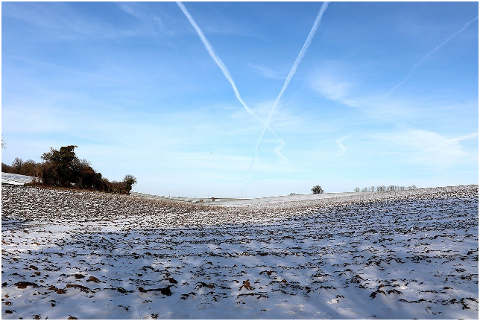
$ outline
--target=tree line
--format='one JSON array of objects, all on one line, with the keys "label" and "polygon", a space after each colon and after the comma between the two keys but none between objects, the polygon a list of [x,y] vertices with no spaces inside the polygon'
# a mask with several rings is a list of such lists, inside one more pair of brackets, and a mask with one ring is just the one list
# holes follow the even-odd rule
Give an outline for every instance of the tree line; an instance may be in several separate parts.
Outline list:
[{"label": "tree line", "polygon": [[110,193],[125,194],[129,194],[133,186],[137,181],[135,177],[127,174],[121,182],[114,181],[110,181],[92,168],[90,162],[84,159],[81,160],[76,156],[74,151],[77,146],[72,145],[62,147],[58,150],[51,148],[50,152],[43,153],[41,157],[43,162],[37,163],[30,159],[24,162],[21,158],[16,157],[10,166],[2,162],[2,172],[9,173],[13,173],[35,177],[40,179],[35,180],[33,184],[54,187],[60,187],[92,190]]},{"label": "tree line", "polygon": [[391,185],[387,186],[383,185],[381,186],[377,186],[375,189],[375,186],[368,187],[364,187],[363,189],[358,188],[360,187],[355,187],[354,191],[357,192],[373,192],[377,191],[378,192],[393,191],[397,191],[412,190],[417,188],[415,185],[407,186],[408,187],[402,186]]}]

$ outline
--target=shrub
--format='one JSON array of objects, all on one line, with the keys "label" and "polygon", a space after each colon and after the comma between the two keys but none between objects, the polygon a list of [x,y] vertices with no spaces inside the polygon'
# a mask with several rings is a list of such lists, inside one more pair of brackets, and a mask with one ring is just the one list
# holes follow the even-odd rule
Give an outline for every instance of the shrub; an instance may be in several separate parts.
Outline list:
[{"label": "shrub", "polygon": [[314,195],[315,194],[323,194],[324,192],[322,188],[320,187],[322,186],[316,185],[311,189]]},{"label": "shrub", "polygon": [[42,171],[42,178],[45,185],[67,187],[75,186],[77,173],[76,173],[74,164],[78,159],[75,154],[74,149],[78,146],[70,145],[65,147],[61,147],[60,150],[51,149],[50,153],[44,153],[41,157],[45,162],[45,167]]},{"label": "shrub", "polygon": [[127,186],[125,186],[127,193],[128,194],[129,194],[131,190],[133,185],[137,183],[137,179],[132,175],[128,174],[124,177],[123,183]]},{"label": "shrub", "polygon": [[84,159],[79,160],[74,151],[77,146],[73,145],[68,146],[62,147],[58,150],[51,148],[50,152],[42,154],[41,158],[45,161],[41,163],[36,163],[32,160],[28,160],[24,162],[19,158],[15,158],[11,166],[2,163],[2,172],[10,173],[14,173],[31,176],[40,177],[44,186],[87,189],[105,192],[114,193],[129,194],[133,185],[137,183],[137,179],[131,175],[126,175],[122,182],[110,181],[103,177],[101,173],[97,173],[91,166],[90,162]]},{"label": "shrub", "polygon": [[76,156],[74,151],[77,146],[73,145],[69,145],[56,150],[52,148],[49,153],[45,153],[40,157],[45,161],[41,165],[39,172],[42,179],[43,184],[49,186],[56,186],[72,188],[87,189],[111,193],[125,194],[129,194],[133,185],[137,182],[136,178],[131,175],[126,175],[123,182],[110,181],[106,178],[102,177],[102,173],[97,173],[91,166],[90,162],[85,159],[81,160]]},{"label": "shrub", "polygon": [[16,157],[12,163],[12,166],[14,170],[14,173],[19,174],[22,167],[24,163],[23,160],[17,157]]},{"label": "shrub", "polygon": [[87,161],[83,160],[76,164],[76,170],[78,174],[76,185],[78,188],[85,189],[95,189],[96,173]]},{"label": "shrub", "polygon": [[12,165],[8,165],[2,162],[2,172],[7,173],[19,174],[29,176],[38,177],[41,175],[40,170],[42,165],[30,159],[24,162],[23,160],[17,157],[12,163]]},{"label": "shrub", "polygon": [[7,173],[13,173],[14,171],[13,167],[2,162],[2,172]]},{"label": "shrub", "polygon": [[30,159],[26,161],[25,161],[21,167],[18,173],[22,175],[31,176],[35,177],[39,176],[39,173],[38,168],[36,162]]}]

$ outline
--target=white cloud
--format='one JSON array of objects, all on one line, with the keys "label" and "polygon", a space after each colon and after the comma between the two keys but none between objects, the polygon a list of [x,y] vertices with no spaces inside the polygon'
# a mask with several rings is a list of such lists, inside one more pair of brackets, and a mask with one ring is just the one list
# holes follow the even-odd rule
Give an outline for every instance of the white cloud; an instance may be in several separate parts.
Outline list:
[{"label": "white cloud", "polygon": [[458,165],[473,161],[477,158],[476,153],[469,152],[464,149],[460,143],[461,141],[478,137],[478,134],[471,134],[453,138],[448,138],[438,133],[420,129],[413,129],[403,132],[384,135],[377,135],[377,138],[399,146],[403,146],[408,149],[401,154],[404,160],[421,164],[435,170],[441,170]]},{"label": "white cloud", "polygon": [[39,134],[59,132],[68,128],[68,124],[63,122],[62,110],[56,107],[45,105],[36,105],[32,102],[30,106],[18,104],[11,105],[6,108],[4,107],[2,111],[2,119],[4,120],[2,126],[2,131],[10,133],[32,133]]},{"label": "white cloud", "polygon": [[35,26],[34,31],[43,31],[48,30],[48,32],[39,32],[34,35],[39,36],[37,40],[47,36],[45,35],[53,36],[59,39],[66,39],[70,40],[75,39],[108,38],[117,36],[117,31],[109,25],[93,19],[87,15],[83,15],[73,9],[68,4],[57,2],[51,3],[11,3],[8,7],[4,7],[4,16],[14,18]]},{"label": "white cloud", "polygon": [[283,80],[287,77],[284,74],[279,72],[263,66],[257,65],[250,63],[247,64],[247,65],[252,68],[258,71],[263,77],[278,80]]},{"label": "white cloud", "polygon": [[330,100],[337,101],[348,106],[352,107],[356,107],[357,103],[349,98],[351,89],[353,86],[351,83],[339,78],[340,77],[326,73],[322,73],[312,79],[311,86],[314,90],[318,92]]},{"label": "white cloud", "polygon": [[162,19],[158,16],[151,13],[151,9],[147,7],[147,5],[143,3],[125,3],[121,2],[116,4],[121,10],[128,14],[145,23],[152,23],[159,27],[163,27]]},{"label": "white cloud", "polygon": [[374,91],[353,76],[345,76],[345,66],[341,66],[337,63],[333,63],[334,67],[329,67],[317,70],[310,75],[309,80],[311,88],[327,99],[358,110],[375,119],[379,119],[396,122],[400,120],[415,118],[419,113],[418,103],[412,98],[391,98]]}]

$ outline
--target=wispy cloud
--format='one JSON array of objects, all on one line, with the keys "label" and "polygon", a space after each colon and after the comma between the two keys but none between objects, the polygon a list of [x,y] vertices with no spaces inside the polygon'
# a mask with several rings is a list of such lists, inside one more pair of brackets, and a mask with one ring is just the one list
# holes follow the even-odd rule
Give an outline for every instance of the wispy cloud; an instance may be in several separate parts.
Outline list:
[{"label": "wispy cloud", "polygon": [[[31,30],[37,38],[36,40],[46,37],[55,38],[63,40],[113,38],[118,36],[120,32],[107,23],[96,20],[90,16],[81,14],[63,3],[58,2],[48,3],[36,3],[16,3],[17,10],[4,10],[6,17],[16,19],[37,27]],[[37,32],[40,30],[44,32]]]},{"label": "wispy cloud", "polygon": [[121,3],[116,3],[116,4],[121,10],[130,15],[140,20],[150,20],[154,22],[156,24],[161,27],[162,25],[162,19],[159,17],[151,13],[151,9],[150,11],[146,4],[140,3],[127,3],[119,2]]},{"label": "wispy cloud", "polygon": [[[391,98],[386,99],[380,94],[378,89],[373,89],[351,74],[346,76],[348,67],[336,62],[330,62],[325,67],[319,68],[311,72],[309,79],[310,87],[321,95],[327,99],[338,103],[348,107],[354,108],[374,119],[380,119],[391,123],[414,118],[420,113],[417,107],[418,103],[414,101],[415,97],[409,97],[405,98],[401,97]],[[334,67],[328,66],[333,65]]]},{"label": "wispy cloud", "polygon": [[355,86],[352,83],[343,79],[337,75],[328,71],[323,71],[325,72],[321,72],[311,79],[311,88],[318,92],[326,98],[330,100],[335,101],[350,107],[358,107],[361,105],[358,99],[349,98],[352,96],[351,89]]},{"label": "wispy cloud", "polygon": [[402,153],[402,161],[414,162],[435,170],[443,170],[450,167],[473,161],[477,158],[477,154],[465,150],[460,143],[465,140],[477,138],[478,134],[474,133],[458,137],[450,138],[444,136],[436,132],[419,129],[412,129],[401,132],[375,135],[377,138],[386,142],[393,143],[398,146],[403,146],[408,149]]},{"label": "wispy cloud", "polygon": [[[450,114],[450,122],[452,117],[450,113],[461,108],[445,107],[449,103],[429,99],[427,104],[424,98],[414,97],[405,98],[391,97],[386,98],[381,95],[373,93],[375,90],[359,82],[352,81],[354,76],[345,76],[345,72],[348,68],[334,64],[334,68],[320,68],[311,74],[310,87],[327,99],[357,110],[374,119],[380,121],[379,125],[388,128],[393,128],[387,133],[371,133],[378,130],[373,128],[364,133],[364,138],[373,137],[378,143],[378,150],[371,150],[370,153],[380,153],[382,148],[396,154],[404,162],[422,165],[435,170],[443,170],[461,164],[470,162],[476,158],[476,151],[470,151],[463,146],[464,141],[475,138],[479,135],[473,133],[456,136],[448,133],[448,129],[442,130],[443,117]],[[344,155],[346,148],[343,142],[348,136],[339,138],[336,142],[340,149],[337,155]],[[442,120],[435,121],[431,120],[432,115],[442,116]],[[405,126],[412,129],[400,131],[396,128]],[[463,121],[464,117],[458,117],[457,121]]]},{"label": "wispy cloud", "polygon": [[[3,10],[4,19],[15,19],[21,21],[30,26],[36,26],[30,30],[36,42],[47,39],[64,40],[73,41],[77,40],[90,41],[96,39],[116,39],[136,36],[143,37],[147,37],[160,34],[169,36],[178,34],[173,28],[172,18],[165,13],[166,18],[153,11],[150,4],[142,3],[118,3],[107,11],[111,14],[119,15],[117,11],[111,9],[117,8],[122,12],[134,18],[134,24],[124,18],[121,24],[113,19],[100,19],[94,14],[86,14],[65,3],[59,2],[35,3],[37,2],[27,2],[23,3],[15,3],[15,10]],[[168,19],[168,23],[164,21]]]},{"label": "wispy cloud", "polygon": [[257,65],[250,63],[249,62],[248,66],[258,71],[261,75],[262,76],[266,78],[278,80],[282,80],[285,79],[285,75],[282,73],[263,66]]},{"label": "wispy cloud", "polygon": [[137,32],[142,32],[155,33],[160,32],[163,34],[176,34],[172,30],[168,30],[164,18],[159,15],[154,13],[151,8],[149,3],[133,2],[125,3],[127,2],[120,2],[115,4],[124,12],[133,17],[140,22],[143,28]]}]

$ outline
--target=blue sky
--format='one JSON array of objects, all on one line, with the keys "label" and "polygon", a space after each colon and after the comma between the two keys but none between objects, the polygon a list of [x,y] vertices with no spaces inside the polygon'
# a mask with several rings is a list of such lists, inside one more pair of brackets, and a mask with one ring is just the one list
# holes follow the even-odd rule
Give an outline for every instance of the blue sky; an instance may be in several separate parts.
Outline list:
[{"label": "blue sky", "polygon": [[[67,145],[77,145],[77,157],[91,161],[93,168],[111,180],[122,180],[125,174],[132,174],[139,179],[133,190],[157,195],[236,197],[258,197],[310,192],[312,185],[320,184],[326,192],[352,191],[356,186],[399,185],[424,187],[478,183],[478,2],[386,2],[332,2],[325,6],[317,29],[300,60],[299,54],[324,3],[320,2],[185,2],[184,7],[208,41],[207,45],[176,2],[103,2],[2,2],[2,135],[7,147],[2,150],[2,161],[9,164],[17,157],[39,161],[41,153]],[[247,109],[239,100],[217,61],[223,63]],[[289,74],[291,78],[276,106],[272,110]],[[291,72],[294,61],[298,62],[295,72]],[[216,60],[207,49],[208,44]]]}]

